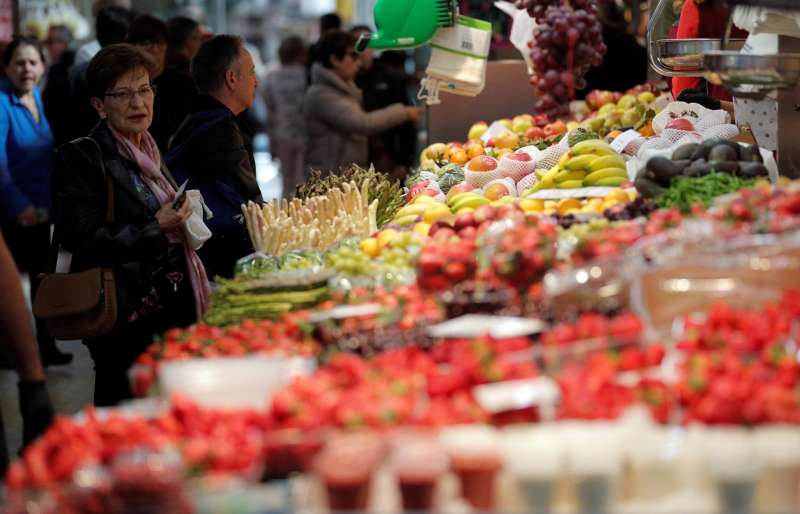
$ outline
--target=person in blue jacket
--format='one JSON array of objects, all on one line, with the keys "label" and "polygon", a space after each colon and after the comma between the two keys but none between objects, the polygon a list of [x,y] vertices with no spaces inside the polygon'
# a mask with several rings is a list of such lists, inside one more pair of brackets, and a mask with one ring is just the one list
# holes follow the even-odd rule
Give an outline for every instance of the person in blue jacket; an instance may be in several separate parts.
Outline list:
[{"label": "person in blue jacket", "polygon": [[[51,203],[50,192],[51,155],[53,150],[53,136],[45,114],[38,84],[45,71],[43,54],[38,42],[31,38],[17,37],[6,47],[2,61],[8,78],[0,83],[0,226],[18,267],[29,274],[31,281],[31,297],[35,296],[39,281],[38,275],[46,271],[50,236],[49,216]],[[60,352],[41,321],[37,321],[37,337],[43,362],[47,365],[69,364],[73,356]]]}]

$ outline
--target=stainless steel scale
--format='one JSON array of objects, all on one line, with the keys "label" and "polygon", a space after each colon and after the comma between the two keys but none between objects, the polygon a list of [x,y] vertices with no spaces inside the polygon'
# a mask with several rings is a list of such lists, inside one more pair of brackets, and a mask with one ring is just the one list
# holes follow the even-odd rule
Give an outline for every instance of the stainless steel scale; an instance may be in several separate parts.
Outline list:
[{"label": "stainless steel scale", "polygon": [[[736,97],[762,98],[771,91],[778,90],[778,160],[781,174],[794,178],[800,178],[800,39],[784,36],[779,36],[779,53],[774,55],[743,55],[738,52],[745,40],[729,40],[727,36],[720,39],[697,39],[679,40],[666,38],[671,24],[666,14],[672,5],[672,0],[660,0],[648,23],[647,44],[651,67],[662,76],[688,76],[703,77],[713,84],[726,86]],[[744,5],[792,10],[800,10],[800,0],[708,0],[727,4],[732,8],[737,5]],[[729,19],[727,34],[733,24]]]}]

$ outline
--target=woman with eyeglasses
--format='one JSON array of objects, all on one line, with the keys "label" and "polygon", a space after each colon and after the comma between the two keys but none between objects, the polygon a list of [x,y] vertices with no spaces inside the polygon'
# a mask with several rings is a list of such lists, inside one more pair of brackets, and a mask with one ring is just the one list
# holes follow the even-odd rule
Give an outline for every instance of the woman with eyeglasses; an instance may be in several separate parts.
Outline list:
[{"label": "woman with eyeglasses", "polygon": [[112,268],[116,283],[118,310],[116,327],[106,336],[84,341],[95,363],[95,405],[113,405],[131,396],[127,374],[128,368],[157,335],[172,327],[189,325],[198,319],[208,305],[209,287],[204,267],[194,250],[187,243],[184,227],[191,213],[191,201],[181,201],[177,196],[178,187],[165,167],[159,150],[148,130],[152,121],[155,88],[150,81],[155,67],[150,57],[137,47],[127,44],[115,44],[102,49],[90,62],[86,75],[92,103],[101,120],[89,135],[61,147],[57,153],[53,179],[55,206],[55,241],[72,254],[70,272],[77,272],[98,267]]},{"label": "woman with eyeglasses", "polygon": [[[20,271],[28,272],[31,282],[31,295],[35,296],[39,283],[38,275],[45,271],[50,237],[50,176],[53,135],[45,115],[40,91],[38,85],[45,71],[43,52],[38,42],[31,38],[17,37],[7,46],[3,55],[3,66],[8,79],[0,81],[0,226]],[[42,322],[37,322],[37,338],[44,365],[63,365],[71,362],[72,356],[59,351]]]},{"label": "woman with eyeglasses", "polygon": [[327,33],[316,46],[315,61],[311,69],[312,84],[306,92],[304,107],[307,140],[306,169],[336,172],[339,168],[355,164],[368,166],[368,136],[375,135],[408,121],[418,122],[420,114],[419,108],[396,103],[379,110],[367,112],[363,108],[362,93],[354,81],[360,68],[360,59],[355,50],[356,38],[352,34],[336,30]]}]

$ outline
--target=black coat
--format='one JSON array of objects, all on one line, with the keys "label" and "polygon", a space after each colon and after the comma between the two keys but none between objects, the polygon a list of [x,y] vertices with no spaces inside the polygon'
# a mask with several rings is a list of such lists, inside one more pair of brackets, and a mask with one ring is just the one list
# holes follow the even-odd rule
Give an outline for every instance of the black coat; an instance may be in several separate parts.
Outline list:
[{"label": "black coat", "polygon": [[[171,245],[162,231],[155,217],[155,211],[137,188],[133,177],[139,173],[137,165],[121,156],[104,121],[97,125],[88,138],[82,138],[62,146],[57,150],[52,180],[55,216],[55,237],[62,247],[73,254],[70,271],[77,272],[100,266],[114,269],[119,307],[119,322],[124,323],[139,307],[143,298],[147,296],[154,286],[154,268],[176,252],[176,245]],[[110,179],[113,193],[113,223],[107,223],[107,175]],[[162,163],[162,170],[169,181],[175,183]],[[184,261],[177,264],[186,276],[186,266]]]},{"label": "black coat", "polygon": [[179,182],[189,179],[189,189],[198,189],[214,215],[207,223],[213,235],[198,252],[210,276],[232,277],[236,260],[253,252],[253,248],[241,214],[241,205],[250,201],[261,203],[262,197],[256,178],[256,169],[249,126],[220,102],[208,95],[199,95],[194,102],[192,113],[184,121],[172,138],[165,159]]}]

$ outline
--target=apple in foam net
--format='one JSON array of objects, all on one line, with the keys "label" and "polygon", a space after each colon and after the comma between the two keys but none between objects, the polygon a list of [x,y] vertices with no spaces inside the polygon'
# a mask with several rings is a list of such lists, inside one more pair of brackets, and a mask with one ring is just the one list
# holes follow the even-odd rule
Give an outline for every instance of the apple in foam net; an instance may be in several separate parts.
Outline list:
[{"label": "apple in foam net", "polygon": [[516,151],[506,156],[507,159],[524,162],[528,162],[532,160],[532,158],[527,152],[521,151]]},{"label": "apple in foam net", "polygon": [[498,200],[503,197],[507,196],[511,193],[508,188],[505,184],[499,183],[495,183],[486,187],[484,191],[484,196],[491,201]]},{"label": "apple in foam net", "polygon": [[473,172],[485,172],[494,171],[498,166],[497,161],[493,158],[489,156],[485,155],[481,155],[473,158],[468,163],[469,170]]},{"label": "apple in foam net", "polygon": [[465,182],[461,182],[451,187],[447,194],[447,200],[460,193],[472,191],[478,189],[474,184],[469,183]]},{"label": "apple in foam net", "polygon": [[695,128],[693,124],[690,121],[683,118],[678,118],[669,122],[666,126],[667,129],[671,129],[689,131],[693,131]]}]

